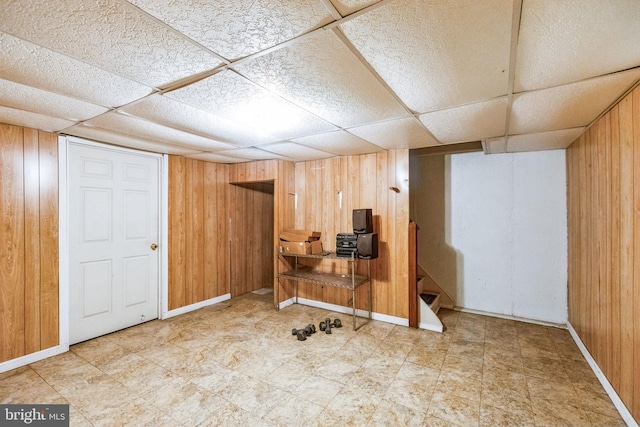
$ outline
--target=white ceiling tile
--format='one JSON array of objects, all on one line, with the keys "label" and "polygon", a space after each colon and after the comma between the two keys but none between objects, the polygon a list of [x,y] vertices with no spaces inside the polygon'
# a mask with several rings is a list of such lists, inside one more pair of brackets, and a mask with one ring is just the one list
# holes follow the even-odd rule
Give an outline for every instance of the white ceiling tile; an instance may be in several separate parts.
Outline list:
[{"label": "white ceiling tile", "polygon": [[341,26],[346,35],[408,107],[416,112],[421,113],[506,95],[508,87],[510,40],[512,24],[512,0],[490,0],[461,2],[457,0],[398,0],[348,21]]},{"label": "white ceiling tile", "polygon": [[44,7],[40,0],[25,0],[12,2],[4,2],[0,16],[0,30],[15,36],[146,84],[158,87],[196,73],[211,69],[221,64],[220,60],[207,51],[124,2],[116,0],[87,1],[83,0],[68,0]]},{"label": "white ceiling tile", "polygon": [[142,137],[151,140],[189,148],[197,150],[212,151],[235,148],[235,146],[178,130],[144,120],[120,114],[113,111],[85,122],[89,125],[108,130],[116,130],[120,133]]},{"label": "white ceiling tile", "polygon": [[117,107],[149,94],[152,90],[150,86],[145,86],[74,59],[0,32],[0,78],[16,82],[90,102],[107,107]]},{"label": "white ceiling tile", "polygon": [[579,127],[581,128],[567,129],[531,134],[517,135],[509,136],[507,144],[507,152],[518,152],[562,149],[566,148],[584,132],[585,127]]},{"label": "white ceiling tile", "polygon": [[185,157],[215,163],[231,164],[236,163],[244,163],[250,160],[235,157],[227,156],[217,153],[199,153],[195,154],[186,155]]},{"label": "white ceiling tile", "polygon": [[426,126],[437,139],[443,143],[451,143],[473,141],[504,135],[505,131],[507,107],[507,98],[501,98],[429,113],[419,116],[420,121]]},{"label": "white ceiling tile", "polygon": [[338,11],[343,17],[351,14],[366,7],[378,2],[380,0],[331,0],[331,2]]},{"label": "white ceiling tile", "polygon": [[0,105],[0,123],[4,123],[19,126],[41,130],[49,132],[57,132],[70,126],[74,125],[74,122],[54,117],[47,116],[40,114],[22,110],[6,107]]},{"label": "white ceiling tile", "polygon": [[167,93],[166,96],[202,109],[231,121],[258,129],[282,139],[298,137],[337,129],[333,125],[317,117],[264,89],[256,85],[234,72],[226,70],[184,88]]},{"label": "white ceiling tile", "polygon": [[384,151],[382,148],[352,134],[346,131],[341,130],[318,134],[291,140],[294,142],[308,147],[317,149],[337,155],[350,155],[365,154]]},{"label": "white ceiling tile", "polygon": [[231,150],[225,150],[214,153],[224,156],[232,157],[233,158],[244,159],[244,161],[261,160],[281,159],[286,160],[290,160],[286,156],[282,156],[274,153],[257,148],[248,147],[250,148],[243,148]]},{"label": "white ceiling tile", "polygon": [[64,130],[65,133],[71,135],[111,144],[152,152],[177,155],[187,155],[201,152],[199,150],[190,149],[150,140],[144,138],[123,134],[116,132],[85,125],[86,124],[79,124]]},{"label": "white ceiling tile", "polygon": [[0,105],[7,107],[33,112],[48,116],[60,118],[71,121],[78,121],[85,120],[108,111],[107,108],[99,106],[35,88],[6,80],[0,79]]},{"label": "white ceiling tile", "polygon": [[388,149],[409,149],[427,147],[440,144],[415,117],[406,118],[376,123],[372,124],[348,129],[349,132],[378,146]]},{"label": "white ceiling tile", "polygon": [[506,137],[502,136],[504,137],[492,138],[487,140],[483,142],[483,146],[485,154],[501,154],[507,152],[507,142]]},{"label": "white ceiling tile", "polygon": [[241,125],[162,95],[156,94],[143,100],[120,109],[128,114],[188,132],[194,133],[221,141],[241,146],[258,145],[277,141],[281,139],[245,125]]},{"label": "white ceiling tile", "polygon": [[328,11],[319,0],[221,0],[217,1],[203,0],[172,0],[160,2],[156,0],[128,0],[133,4],[180,31],[228,60],[232,60],[247,56],[295,37],[333,21]]},{"label": "white ceiling tile", "polygon": [[587,125],[592,121],[640,78],[640,68],[566,85],[537,91],[521,93],[514,96],[510,121],[510,134],[524,134],[579,127]]},{"label": "white ceiling tile", "polygon": [[599,0],[536,0],[523,2],[517,54],[515,90],[520,91],[550,87],[630,68],[640,65],[640,2],[636,0],[603,1]]},{"label": "white ceiling tile", "polygon": [[304,161],[315,160],[333,157],[335,156],[329,153],[311,148],[291,142],[286,141],[284,142],[279,142],[262,146],[260,148],[288,158],[294,161]]},{"label": "white ceiling tile", "polygon": [[401,117],[409,114],[390,92],[384,87],[333,32],[323,31],[301,39],[286,47],[233,67],[249,79],[289,100],[295,104],[332,123],[341,127],[349,127],[371,122]]}]

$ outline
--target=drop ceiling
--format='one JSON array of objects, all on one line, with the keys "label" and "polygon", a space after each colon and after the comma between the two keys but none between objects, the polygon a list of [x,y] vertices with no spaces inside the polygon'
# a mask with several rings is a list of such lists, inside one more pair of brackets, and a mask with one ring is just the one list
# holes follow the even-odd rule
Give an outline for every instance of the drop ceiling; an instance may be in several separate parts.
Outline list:
[{"label": "drop ceiling", "polygon": [[405,148],[418,148],[481,141],[486,153],[563,149],[618,99],[640,82],[640,0],[381,0],[69,0],[61,1],[19,0],[4,3],[0,21],[0,122],[92,139],[118,145],[224,163],[269,159],[300,161]]}]

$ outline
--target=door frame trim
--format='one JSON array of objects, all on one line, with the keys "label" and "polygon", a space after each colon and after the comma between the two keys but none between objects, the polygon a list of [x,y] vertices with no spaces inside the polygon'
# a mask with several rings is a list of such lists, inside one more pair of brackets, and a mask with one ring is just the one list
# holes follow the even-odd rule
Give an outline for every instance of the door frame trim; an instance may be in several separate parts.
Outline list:
[{"label": "door frame trim", "polygon": [[68,183],[68,145],[72,143],[119,152],[146,156],[158,159],[159,175],[159,207],[158,234],[159,238],[158,273],[158,307],[157,318],[162,319],[167,310],[168,292],[168,172],[168,155],[115,146],[69,135],[59,135],[59,275],[60,331],[60,345],[69,348],[70,334],[70,294],[69,271],[69,235],[68,212],[69,206]]}]

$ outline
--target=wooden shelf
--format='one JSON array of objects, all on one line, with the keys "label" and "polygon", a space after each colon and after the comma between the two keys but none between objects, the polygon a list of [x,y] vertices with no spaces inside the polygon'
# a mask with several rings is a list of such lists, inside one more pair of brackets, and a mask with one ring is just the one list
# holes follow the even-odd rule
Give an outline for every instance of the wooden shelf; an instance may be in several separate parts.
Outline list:
[{"label": "wooden shelf", "polygon": [[302,281],[322,285],[326,285],[349,289],[351,290],[365,284],[369,281],[368,277],[348,274],[341,274],[331,273],[315,270],[309,267],[304,266],[300,266],[296,269],[287,271],[288,272],[279,273],[279,277],[298,281]]},{"label": "wooden shelf", "polygon": [[[350,290],[352,294],[351,305],[353,320],[353,330],[357,330],[356,323],[356,289],[368,283],[369,287],[368,317],[370,321],[372,317],[372,294],[370,272],[370,261],[362,259],[367,262],[367,276],[355,275],[355,262],[360,260],[353,256],[349,257],[343,257],[337,256],[335,252],[325,252],[321,254],[296,254],[283,252],[281,246],[276,247],[277,267],[277,271],[276,275],[277,279],[285,279],[295,281],[295,302],[298,303],[298,282],[304,282],[324,286],[331,286]],[[298,264],[298,258],[309,258],[327,260],[338,260],[350,263],[350,273],[346,274],[334,273],[317,270],[311,267]],[[280,264],[279,260],[285,258],[294,258],[293,268],[287,271],[281,272],[279,266]],[[276,299],[277,303],[276,308],[279,309],[279,284],[276,287]]]}]

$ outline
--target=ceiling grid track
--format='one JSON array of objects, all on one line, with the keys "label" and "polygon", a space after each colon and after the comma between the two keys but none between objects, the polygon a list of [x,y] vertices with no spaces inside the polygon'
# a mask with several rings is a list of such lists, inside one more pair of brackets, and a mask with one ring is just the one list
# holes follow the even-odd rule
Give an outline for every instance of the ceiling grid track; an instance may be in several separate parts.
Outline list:
[{"label": "ceiling grid track", "polygon": [[522,6],[522,0],[513,0],[513,12],[511,38],[510,58],[507,95],[507,109],[505,123],[505,139],[504,144],[505,152],[508,151],[508,142],[510,130],[511,113],[512,109],[514,91],[518,42],[520,29]]}]

